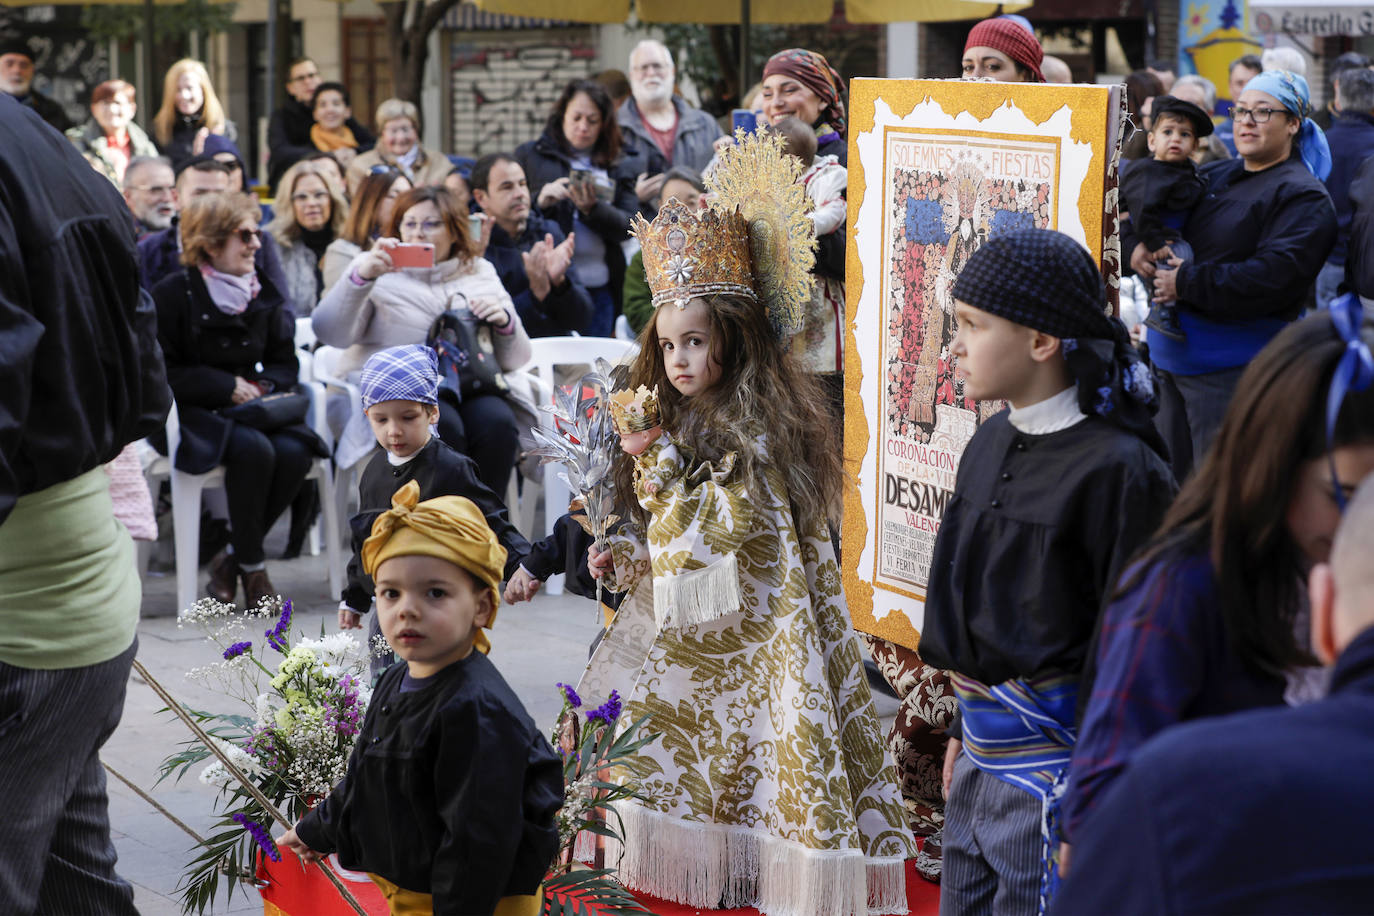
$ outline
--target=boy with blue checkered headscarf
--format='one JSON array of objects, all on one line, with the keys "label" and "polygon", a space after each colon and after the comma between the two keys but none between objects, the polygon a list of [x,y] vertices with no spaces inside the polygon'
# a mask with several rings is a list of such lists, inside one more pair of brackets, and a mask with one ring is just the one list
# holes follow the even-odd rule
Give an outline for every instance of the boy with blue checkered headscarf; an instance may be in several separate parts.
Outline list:
[{"label": "boy with blue checkered headscarf", "polygon": [[1057,881],[1059,803],[1076,733],[1077,698],[1099,612],[1127,558],[1156,528],[1175,491],[1162,441],[1152,425],[1155,381],[1132,347],[1122,323],[1108,314],[1101,275],[1089,251],[1065,234],[1040,228],[996,234],[972,254],[954,284],[958,330],[951,349],[964,397],[1010,405],[981,424],[963,453],[934,547],[919,651],[924,663],[949,671],[959,705],[947,759],[941,913],[995,912],[1028,915],[1043,912]]},{"label": "boy with blue checkered headscarf", "polygon": [[[433,431],[438,419],[438,361],[436,351],[425,345],[408,345],[384,349],[374,354],[363,367],[360,379],[362,405],[386,460],[376,455],[366,466],[359,485],[359,512],[350,520],[354,552],[348,567],[348,580],[339,609],[339,626],[345,629],[361,627],[361,618],[372,606],[374,591],[372,579],[363,571],[360,552],[377,516],[389,510],[395,493],[413,479],[419,484],[421,501],[449,495],[465,497],[476,504],[507,554],[503,575],[507,579],[530,550],[528,542],[511,523],[503,500],[480,481],[477,466],[471,459],[444,444]],[[369,629],[373,636],[378,632],[374,614]]]}]

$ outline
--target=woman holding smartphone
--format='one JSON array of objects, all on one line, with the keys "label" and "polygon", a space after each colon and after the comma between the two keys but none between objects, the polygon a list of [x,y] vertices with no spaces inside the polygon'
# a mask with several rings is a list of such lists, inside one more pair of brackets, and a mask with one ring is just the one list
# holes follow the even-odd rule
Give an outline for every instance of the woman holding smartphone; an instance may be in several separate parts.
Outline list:
[{"label": "woman holding smartphone", "polygon": [[[325,344],[346,349],[337,370],[354,379],[373,352],[393,346],[426,343],[436,319],[447,310],[457,312],[476,340],[490,340],[493,357],[502,373],[520,368],[531,359],[529,340],[510,299],[490,262],[473,255],[468,220],[448,190],[422,185],[398,197],[386,233],[372,248],[357,255],[311,316],[316,336]],[[496,493],[504,493],[517,456],[519,429],[509,397],[494,393],[466,397],[457,405],[441,400],[439,429],[442,440],[475,460],[482,481]],[[369,449],[375,445],[360,406],[355,404],[336,457],[342,467],[361,456],[342,454],[346,446]]]},{"label": "woman holding smartphone", "polygon": [[646,154],[624,143],[609,96],[599,84],[584,80],[570,81],[555,104],[542,136],[517,148],[515,155],[526,175],[532,199],[544,216],[557,222],[565,235],[577,232],[573,263],[594,301],[594,315],[585,332],[588,336],[612,336],[615,319],[622,307],[621,297],[626,263],[622,245],[627,239],[630,219],[640,206],[634,189],[637,176],[650,168]]}]

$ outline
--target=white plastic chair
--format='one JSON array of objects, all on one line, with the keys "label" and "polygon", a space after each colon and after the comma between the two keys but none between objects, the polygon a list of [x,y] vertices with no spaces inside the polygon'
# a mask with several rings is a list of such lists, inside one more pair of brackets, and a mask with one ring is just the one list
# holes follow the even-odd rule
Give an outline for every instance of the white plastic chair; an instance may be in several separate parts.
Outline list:
[{"label": "white plastic chair", "polygon": [[[220,465],[203,474],[193,474],[176,469],[173,463],[180,441],[179,418],[174,402],[165,425],[168,447],[167,456],[160,456],[144,470],[150,481],[165,476],[170,478],[173,513],[176,591],[179,610],[188,609],[197,598],[201,497],[203,489],[224,486],[224,468]],[[305,480],[315,482],[319,488],[330,589],[333,596],[341,595],[343,586],[343,558],[340,550],[332,469],[329,460],[316,458]],[[310,422],[317,432],[324,421],[324,391],[316,385],[308,385],[312,403]]]},{"label": "white plastic chair", "polygon": [[[319,346],[312,354],[313,380],[317,383],[343,392],[347,398],[349,415],[361,406],[361,393],[358,385],[347,380],[336,368],[344,350],[329,346]],[[362,473],[368,462],[365,458],[347,467],[337,467],[336,472],[336,516],[341,526],[340,531],[345,543],[351,547],[351,533],[346,522],[351,516],[352,501],[357,495]],[[326,422],[325,438],[332,451],[337,450],[337,444]]]},{"label": "white plastic chair", "polygon": [[308,351],[314,348],[317,340],[313,327],[312,319],[308,317],[295,318],[295,328],[294,343],[297,348]]},{"label": "white plastic chair", "polygon": [[[633,342],[618,339],[597,337],[547,337],[531,339],[532,357],[523,370],[537,377],[540,382],[539,392],[541,405],[552,402],[552,392],[559,383],[554,367],[583,366],[591,367],[597,358],[603,358],[614,364],[628,357],[637,349]],[[551,465],[544,468],[543,483],[545,526],[545,535],[552,535],[555,523],[567,510],[571,495],[568,487],[560,477],[560,468]],[[563,575],[551,577],[544,589],[551,595],[561,594],[563,589]],[[540,410],[540,425],[550,434],[557,434],[552,414]],[[522,506],[522,517],[528,511]]]}]

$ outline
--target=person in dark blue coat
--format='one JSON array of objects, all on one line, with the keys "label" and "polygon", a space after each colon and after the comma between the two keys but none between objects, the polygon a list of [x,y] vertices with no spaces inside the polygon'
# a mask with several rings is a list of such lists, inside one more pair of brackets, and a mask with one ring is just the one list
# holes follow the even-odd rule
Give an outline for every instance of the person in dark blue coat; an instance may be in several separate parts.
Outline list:
[{"label": "person in dark blue coat", "polygon": [[530,192],[523,167],[510,153],[491,153],[478,160],[471,171],[470,182],[475,203],[492,223],[484,257],[493,264],[530,337],[565,336],[586,331],[593,317],[593,302],[573,263],[577,235],[566,236],[559,225],[531,210]]},{"label": "person in dark blue coat", "polygon": [[1183,480],[1214,437],[1245,364],[1302,311],[1306,297],[1335,241],[1336,215],[1322,180],[1330,170],[1330,154],[1320,130],[1306,116],[1311,109],[1305,79],[1285,71],[1267,71],[1249,81],[1234,110],[1239,158],[1211,164],[1201,171],[1206,189],[1182,233],[1194,252],[1194,260],[1172,259],[1173,267],[1156,269],[1132,231],[1123,231],[1123,247],[1135,272],[1154,279],[1157,302],[1175,303],[1186,340],[1174,340],[1153,330],[1148,334],[1151,358],[1161,373],[1160,424],[1168,443],[1175,477]]},{"label": "person in dark blue coat", "polygon": [[[1368,913],[1374,904],[1374,847],[1368,838],[1374,799],[1374,613],[1374,480],[1366,480],[1351,502],[1332,547],[1330,563],[1316,566],[1309,577],[1313,649],[1323,662],[1335,664],[1328,697],[1302,707],[1258,710],[1169,729],[1143,747],[1102,801],[1100,811],[1075,845],[1073,866],[1050,911],[1054,914],[1217,914]],[[1280,836],[1281,846],[1263,842]]]},{"label": "person in dark blue coat", "polygon": [[[1324,434],[1329,383],[1351,346],[1342,329],[1360,324],[1348,300],[1335,306],[1347,312],[1320,311],[1287,328],[1253,360],[1243,376],[1216,442],[1116,589],[1096,636],[1091,692],[1083,705],[1064,804],[1064,829],[1074,849],[1095,818],[1101,800],[1147,739],[1179,723],[1267,706],[1308,701],[1321,694],[1321,675],[1295,622],[1304,611],[1303,581],[1312,566],[1326,561],[1339,518],[1337,493],[1351,490],[1374,469],[1374,388],[1345,396],[1329,437]],[[1374,345],[1374,323],[1365,322],[1365,343]]]},{"label": "person in dark blue coat", "polygon": [[1354,207],[1351,198],[1351,186],[1362,164],[1374,156],[1374,71],[1366,68],[1345,69],[1337,83],[1340,105],[1326,134],[1332,157],[1332,169],[1325,182],[1336,210],[1337,234],[1335,245],[1317,280],[1316,295],[1318,307],[1326,307],[1335,298],[1344,279],[1349,247]]}]

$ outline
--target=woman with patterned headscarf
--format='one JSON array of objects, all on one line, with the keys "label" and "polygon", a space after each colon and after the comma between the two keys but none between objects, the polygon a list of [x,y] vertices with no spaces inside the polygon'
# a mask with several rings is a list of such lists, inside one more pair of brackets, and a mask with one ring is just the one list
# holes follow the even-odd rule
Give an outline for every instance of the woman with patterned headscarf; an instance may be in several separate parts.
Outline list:
[{"label": "woman with patterned headscarf", "polygon": [[816,130],[818,138],[817,156],[835,155],[841,165],[847,165],[846,114],[842,79],[822,55],[805,49],[794,48],[778,52],[769,59],[764,68],[761,98],[764,113],[770,124],[775,124],[789,116],[795,116]]},{"label": "woman with patterned headscarf", "polygon": [[[846,113],[842,79],[822,55],[805,49],[793,48],[775,53],[766,63],[759,98],[763,113],[769,124],[777,124],[789,117],[796,117],[814,130],[817,136],[816,159],[833,155],[842,167],[847,164]],[[829,279],[842,284],[845,277],[846,228],[842,227],[818,238],[814,272],[819,281]]]}]

